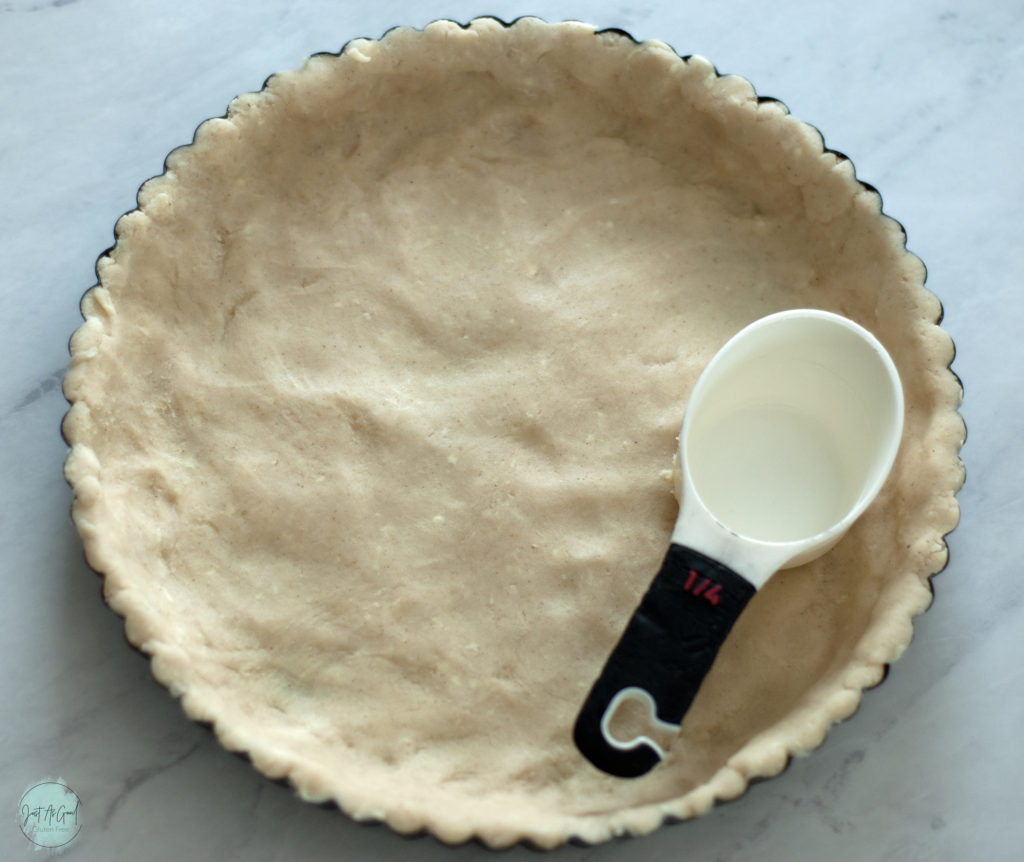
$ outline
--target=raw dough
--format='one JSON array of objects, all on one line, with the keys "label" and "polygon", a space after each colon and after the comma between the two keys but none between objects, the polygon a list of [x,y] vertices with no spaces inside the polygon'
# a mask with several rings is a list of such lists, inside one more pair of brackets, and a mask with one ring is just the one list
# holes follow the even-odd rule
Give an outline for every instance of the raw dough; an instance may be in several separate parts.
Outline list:
[{"label": "raw dough", "polygon": [[[737,78],[718,78],[708,62],[577,24],[480,20],[465,29],[446,22],[351,43],[340,56],[318,56],[232,103],[226,118],[208,121],[139,193],[140,208],[118,221],[116,246],[99,261],[100,284],[86,296],[64,391],[73,405],[65,422],[75,519],[111,606],[125,616],[128,636],[193,718],[212,722],[225,747],[247,752],[262,773],[289,778],[307,799],[334,799],[351,815],[458,841],[475,836],[496,847],[526,838],[541,847],[652,830],[667,816],[692,817],[819,744],[829,724],[849,714],[911,639],[911,617],[930,603],[929,576],[943,567],[962,474],[956,454],[963,435],[950,339],[935,325],[940,310],[899,227],[817,134]],[[669,471],[686,397],[706,361],[731,334],[760,315],[800,305],[839,311],[873,330],[894,357],[907,389],[904,449],[885,491],[844,541],[822,560],[775,577],[739,621],[666,763],[636,782],[601,775],[572,746],[574,714],[663,556],[677,509]]]}]

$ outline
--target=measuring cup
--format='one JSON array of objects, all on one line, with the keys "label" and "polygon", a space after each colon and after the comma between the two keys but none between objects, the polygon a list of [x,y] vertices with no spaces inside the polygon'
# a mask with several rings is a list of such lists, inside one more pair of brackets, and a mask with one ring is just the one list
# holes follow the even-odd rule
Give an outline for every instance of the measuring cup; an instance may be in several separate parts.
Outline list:
[{"label": "measuring cup", "polygon": [[892,468],[903,429],[903,395],[896,367],[876,337],[843,316],[817,310],[793,310],[771,315],[748,325],[725,344],[703,371],[688,402],[680,434],[676,478],[681,507],[666,558],[581,708],[573,733],[577,747],[596,767],[616,776],[635,777],[646,773],[665,756],[664,748],[644,733],[624,742],[610,733],[612,718],[627,699],[640,701],[653,728],[675,734],[733,624],[755,593],[777,570],[804,564],[830,549],[873,500]]}]

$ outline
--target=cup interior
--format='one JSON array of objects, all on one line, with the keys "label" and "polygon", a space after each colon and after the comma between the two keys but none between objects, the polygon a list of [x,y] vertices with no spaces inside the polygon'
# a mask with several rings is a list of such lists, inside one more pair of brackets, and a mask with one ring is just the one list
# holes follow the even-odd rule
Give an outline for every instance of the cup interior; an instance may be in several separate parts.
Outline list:
[{"label": "cup interior", "polygon": [[716,520],[740,535],[763,542],[783,543],[807,541],[845,528],[864,509],[885,481],[902,434],[902,392],[893,361],[871,334],[853,322],[827,312],[799,311],[766,317],[737,334],[710,362],[689,401],[681,445],[683,465],[700,500]]}]

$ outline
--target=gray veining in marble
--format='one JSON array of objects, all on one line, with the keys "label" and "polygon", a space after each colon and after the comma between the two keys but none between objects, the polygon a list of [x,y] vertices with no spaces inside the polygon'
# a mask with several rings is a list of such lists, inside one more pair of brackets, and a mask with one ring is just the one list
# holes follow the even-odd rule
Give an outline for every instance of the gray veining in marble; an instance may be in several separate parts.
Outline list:
[{"label": "gray veining in marble", "polygon": [[[62,776],[82,799],[83,828],[67,858],[84,860],[477,859],[490,855],[475,845],[451,850],[427,838],[410,841],[301,802],[220,748],[205,729],[188,721],[124,639],[120,620],[105,607],[67,514],[71,497],[60,472],[65,449],[57,428],[65,407],[59,384],[81,293],[92,284],[95,258],[111,243],[115,218],[133,207],[135,190],[205,117],[222,114],[232,95],[259,87],[270,71],[297,66],[306,55],[402,23],[421,26],[436,17],[470,18],[485,13],[582,19],[668,42],[682,53],[703,53],[722,71],[741,74],[822,130],[827,144],[853,158],[860,178],[882,190],[886,211],[906,226],[910,248],[925,261],[959,352],[954,367],[965,383],[968,482],[961,494],[962,524],[950,538],[952,562],[935,581],[936,603],[918,622],[913,645],[852,719],[836,727],[816,753],[701,820],[664,829],[638,841],[558,851],[562,859],[746,860],[1013,860],[1023,858],[1024,827],[1020,812],[1024,716],[1024,580],[1018,575],[1024,495],[1023,397],[1024,245],[1020,239],[1024,178],[1018,128],[1024,109],[1024,6],[1017,0],[970,5],[932,0],[802,3],[553,2],[432,5],[392,0],[360,5],[311,0],[255,0],[249,3],[0,0],[0,357],[0,561],[0,648],[4,659],[0,708],[0,859],[38,859],[18,828],[17,802],[25,788],[42,778]],[[519,847],[508,858],[536,858]]]}]

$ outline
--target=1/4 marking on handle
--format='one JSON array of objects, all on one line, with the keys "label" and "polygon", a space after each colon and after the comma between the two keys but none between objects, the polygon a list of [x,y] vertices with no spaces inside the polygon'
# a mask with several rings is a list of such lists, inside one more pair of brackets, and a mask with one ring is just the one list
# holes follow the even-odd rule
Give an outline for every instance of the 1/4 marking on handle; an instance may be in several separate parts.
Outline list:
[{"label": "1/4 marking on handle", "polygon": [[684,590],[691,593],[695,596],[701,596],[713,606],[718,606],[722,588],[721,584],[715,583],[708,578],[703,578],[698,582],[699,575],[696,570],[690,569],[684,586]]}]

